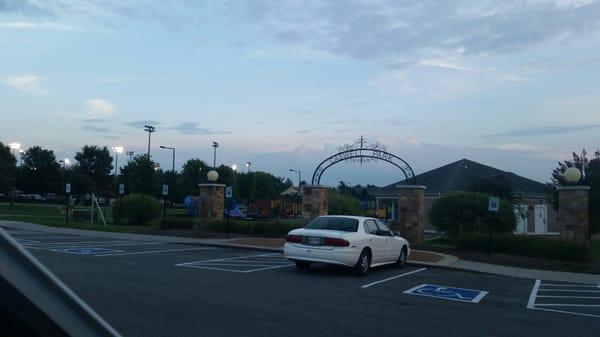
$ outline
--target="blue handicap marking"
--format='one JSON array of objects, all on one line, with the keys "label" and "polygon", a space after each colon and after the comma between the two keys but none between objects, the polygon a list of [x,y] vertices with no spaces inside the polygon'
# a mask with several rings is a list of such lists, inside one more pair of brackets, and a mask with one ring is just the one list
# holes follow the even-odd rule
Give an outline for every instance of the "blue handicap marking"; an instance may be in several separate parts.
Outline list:
[{"label": "blue handicap marking", "polygon": [[403,292],[403,293],[407,294],[440,298],[444,299],[460,301],[472,303],[478,303],[489,293],[486,291],[469,289],[449,287],[430,284],[421,284],[421,285],[414,287]]},{"label": "blue handicap marking", "polygon": [[83,255],[100,254],[118,252],[124,252],[121,250],[117,250],[104,248],[94,247],[78,247],[76,248],[69,248],[55,249],[51,249],[51,251],[67,253],[79,255]]}]

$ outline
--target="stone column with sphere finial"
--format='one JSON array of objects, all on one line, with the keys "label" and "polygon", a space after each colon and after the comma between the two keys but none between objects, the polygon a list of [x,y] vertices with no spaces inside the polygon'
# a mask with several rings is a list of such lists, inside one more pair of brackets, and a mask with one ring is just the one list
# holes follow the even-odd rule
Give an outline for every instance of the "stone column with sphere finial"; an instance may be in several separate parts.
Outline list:
[{"label": "stone column with sphere finial", "polygon": [[589,195],[590,186],[575,185],[581,180],[582,175],[580,170],[574,167],[570,167],[565,171],[564,175],[567,185],[557,187],[559,203],[558,217],[558,221],[560,225],[560,239],[583,240],[588,240],[590,235],[589,230]]},{"label": "stone column with sphere finial", "polygon": [[216,183],[219,177],[217,170],[212,170],[207,173],[207,178],[210,183],[202,184],[198,184],[199,188],[199,212],[200,218],[211,220],[213,219],[222,220],[224,213],[224,199],[225,185]]}]

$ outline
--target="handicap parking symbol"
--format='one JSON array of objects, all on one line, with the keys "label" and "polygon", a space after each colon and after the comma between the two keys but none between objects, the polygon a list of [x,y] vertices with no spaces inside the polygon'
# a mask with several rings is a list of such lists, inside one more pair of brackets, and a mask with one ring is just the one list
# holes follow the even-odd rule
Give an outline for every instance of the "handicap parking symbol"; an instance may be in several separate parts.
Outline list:
[{"label": "handicap parking symbol", "polygon": [[76,248],[51,249],[51,251],[67,253],[79,255],[83,255],[100,254],[106,253],[123,252],[122,250],[117,250],[104,248],[94,247],[78,247]]},{"label": "handicap parking symbol", "polygon": [[478,303],[489,293],[486,291],[469,289],[449,287],[430,284],[421,284],[421,285],[414,287],[403,292],[403,293],[413,295],[432,297],[450,300],[452,300],[473,303]]}]

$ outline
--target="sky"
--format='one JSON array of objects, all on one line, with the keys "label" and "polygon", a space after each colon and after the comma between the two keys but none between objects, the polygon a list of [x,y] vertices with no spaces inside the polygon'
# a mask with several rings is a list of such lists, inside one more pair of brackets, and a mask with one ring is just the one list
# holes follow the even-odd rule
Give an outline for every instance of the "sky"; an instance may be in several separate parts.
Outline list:
[{"label": "sky", "polygon": [[[160,145],[176,147],[176,168],[192,157],[212,162],[212,141],[218,141],[217,163],[243,165],[251,161],[251,168],[297,180],[290,168],[302,171],[302,179],[308,179],[320,161],[335,153],[338,147],[363,137],[372,143],[379,143],[410,164],[417,174],[463,158],[467,158],[545,183],[557,162],[584,148],[591,152],[600,147],[600,2],[592,0],[467,1],[328,1],[314,0],[292,1],[244,1],[46,0],[0,0],[0,142],[20,142],[24,148],[37,145],[54,150],[58,158],[71,158],[82,145],[121,146],[138,154],[146,152],[147,136],[142,125],[154,124],[151,155],[165,170],[171,167],[171,151],[159,149]],[[334,185],[339,182],[384,185],[403,179],[401,172],[385,162],[364,164],[340,163],[325,172],[320,183]]]}]

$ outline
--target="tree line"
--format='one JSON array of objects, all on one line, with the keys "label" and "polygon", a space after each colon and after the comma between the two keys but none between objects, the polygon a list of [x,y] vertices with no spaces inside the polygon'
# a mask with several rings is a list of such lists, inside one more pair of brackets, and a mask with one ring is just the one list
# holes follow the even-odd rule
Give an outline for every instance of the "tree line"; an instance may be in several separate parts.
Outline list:
[{"label": "tree line", "polygon": [[[84,195],[93,193],[109,198],[118,196],[118,184],[125,184],[125,194],[140,193],[162,197],[162,184],[170,185],[168,199],[175,202],[182,202],[187,195],[197,195],[199,183],[208,183],[207,173],[213,168],[199,158],[190,159],[185,163],[180,171],[163,170],[159,165],[146,155],[137,155],[120,168],[118,174],[114,174],[113,157],[106,146],[85,145],[74,156],[75,162],[70,165],[57,160],[53,151],[39,146],[32,146],[22,154],[20,165],[9,147],[0,142],[0,193],[7,194],[14,190],[45,195],[49,193],[63,194],[65,183],[71,183],[71,194]],[[243,173],[232,170],[229,166],[221,165],[214,169],[220,174],[217,183],[233,186],[234,198],[239,201],[246,202],[262,199],[276,199],[282,191],[293,185],[292,180],[278,177],[266,172],[259,171]]]}]

